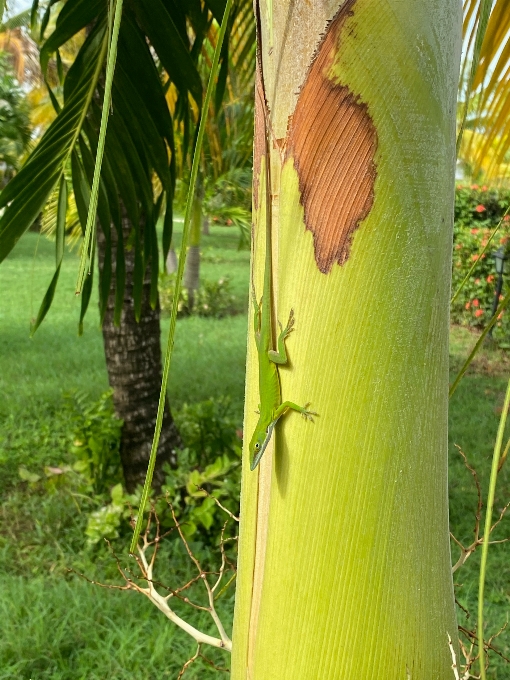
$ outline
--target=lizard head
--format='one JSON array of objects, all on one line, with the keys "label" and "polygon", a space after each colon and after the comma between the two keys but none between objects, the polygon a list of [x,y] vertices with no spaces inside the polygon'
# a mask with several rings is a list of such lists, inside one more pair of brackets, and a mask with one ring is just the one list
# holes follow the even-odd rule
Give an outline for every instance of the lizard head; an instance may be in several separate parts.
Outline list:
[{"label": "lizard head", "polygon": [[257,466],[261,459],[263,454],[269,443],[276,422],[273,422],[268,425],[258,424],[255,430],[249,445],[250,463],[250,469],[253,471]]}]

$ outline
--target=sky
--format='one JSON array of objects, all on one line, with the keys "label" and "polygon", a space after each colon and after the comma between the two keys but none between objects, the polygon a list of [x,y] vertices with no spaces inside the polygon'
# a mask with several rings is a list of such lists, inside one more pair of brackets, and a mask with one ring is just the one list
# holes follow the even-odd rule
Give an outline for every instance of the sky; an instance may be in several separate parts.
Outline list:
[{"label": "sky", "polygon": [[32,0],[7,0],[7,4],[10,14],[13,15],[18,14],[18,13],[31,7],[32,3]]}]

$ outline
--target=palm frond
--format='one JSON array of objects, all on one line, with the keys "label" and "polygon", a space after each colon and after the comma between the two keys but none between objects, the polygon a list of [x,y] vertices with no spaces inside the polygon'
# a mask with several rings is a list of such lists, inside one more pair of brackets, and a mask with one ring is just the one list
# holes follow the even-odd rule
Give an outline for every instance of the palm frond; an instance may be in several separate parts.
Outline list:
[{"label": "palm frond", "polygon": [[471,85],[460,82],[465,103],[471,91],[474,98],[470,111],[466,104],[466,129],[473,132],[466,132],[466,137],[460,149],[460,157],[470,166],[475,177],[482,171],[486,180],[505,180],[508,176],[510,140],[510,13],[507,0],[495,0],[487,24],[485,34],[480,46],[478,63],[475,62],[476,54],[472,48],[481,9],[480,0],[464,0],[464,38],[465,54],[462,70],[465,75],[469,62],[473,63]]},{"label": "palm frond", "polygon": [[60,114],[51,125],[43,136],[39,144],[20,171],[7,185],[0,196],[0,207],[7,207],[0,221],[0,262],[7,256],[23,233],[31,226],[43,208],[50,193],[59,180],[76,144],[98,80],[106,53],[105,29],[99,25],[91,34],[84,47],[84,56],[72,90]]},{"label": "palm frond", "polygon": [[[123,7],[118,44],[117,62],[112,87],[112,102],[98,192],[98,220],[107,240],[112,226],[120,233],[122,208],[133,224],[136,259],[134,289],[139,290],[149,262],[153,259],[153,274],[156,281],[158,261],[154,225],[164,207],[163,251],[165,256],[170,244],[173,220],[172,205],[180,150],[176,150],[174,132],[176,122],[184,128],[184,156],[195,138],[203,104],[203,77],[200,71],[207,32],[224,13],[226,0],[181,0],[177,3],[160,0],[141,0]],[[9,183],[1,194],[0,207],[7,207],[0,221],[0,261],[4,259],[24,232],[41,212],[65,171],[71,169],[69,204],[75,203],[80,225],[84,227],[93,180],[93,160],[98,148],[100,123],[105,86],[103,71],[111,30],[107,10],[111,3],[100,0],[68,0],[63,4],[50,0],[40,14],[38,0],[34,0],[30,19],[32,30],[46,37],[40,50],[41,73],[48,86],[48,95],[57,114],[18,174]],[[103,271],[99,271],[101,299],[109,288],[108,271],[112,271],[111,262],[105,261]],[[251,0],[241,0],[237,3],[245,27],[250,25]],[[123,290],[124,267],[118,264],[115,271],[117,294]],[[222,50],[223,62],[237,52],[234,44],[233,52]],[[224,66],[224,87],[233,89]],[[116,257],[123,257],[123,245],[120,239]],[[82,313],[86,309],[88,292],[83,297]],[[88,251],[90,263],[93,259],[91,238]],[[250,53],[244,39],[242,55]],[[235,29],[229,24],[227,39]],[[171,106],[165,96],[173,94]],[[120,314],[120,307],[116,306],[116,319]]]}]

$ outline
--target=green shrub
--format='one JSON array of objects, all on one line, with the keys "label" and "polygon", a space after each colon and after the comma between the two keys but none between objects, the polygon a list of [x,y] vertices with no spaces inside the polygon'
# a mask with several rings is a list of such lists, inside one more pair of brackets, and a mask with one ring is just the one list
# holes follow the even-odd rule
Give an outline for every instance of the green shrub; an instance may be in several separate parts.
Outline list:
[{"label": "green shrub", "polygon": [[[226,514],[217,504],[216,499],[232,513],[237,514],[239,510],[241,449],[240,444],[241,433],[230,414],[230,400],[226,397],[215,400],[211,399],[194,405],[185,405],[175,416],[185,447],[178,455],[178,467],[174,469],[167,465],[165,482],[160,497],[153,496],[146,510],[153,505],[163,527],[170,527],[174,525],[170,504],[183,527],[184,534],[207,544],[217,544]],[[110,491],[110,502],[103,504],[90,513],[86,530],[88,544],[93,545],[100,543],[103,538],[116,539],[131,533],[130,518],[138,513],[140,506],[141,488],[133,494],[127,494],[119,482]]]},{"label": "green shrub", "polygon": [[[190,310],[188,291],[182,287],[179,301],[178,318],[187,316],[191,314],[204,317],[221,318],[239,313],[241,309],[239,302],[230,290],[230,278],[226,276],[216,281],[203,281],[194,296],[193,306]],[[165,314],[170,314],[175,286],[175,274],[164,274],[160,276],[159,290],[161,310]]]},{"label": "green shrub", "polygon": [[[493,253],[501,247],[508,254],[508,242],[510,238],[510,215],[505,217],[502,226],[493,240],[487,253],[480,255],[492,231],[499,222],[510,204],[510,191],[497,190],[473,185],[469,187],[458,187],[456,191],[454,239],[452,271],[452,292],[455,292],[474,262],[478,261],[476,267],[451,308],[451,318],[452,322],[476,328],[484,328],[490,319],[495,296],[497,277]],[[510,340],[510,311],[505,311],[494,328],[493,337],[502,347]],[[505,274],[503,293],[507,292],[507,277]]]},{"label": "green shrub", "polygon": [[461,227],[465,226],[470,227],[477,226],[494,227],[501,219],[510,204],[510,190],[491,188],[485,185],[481,186],[475,184],[470,186],[458,185],[455,194],[455,227]]},{"label": "green shrub", "polygon": [[85,394],[76,393],[68,397],[70,409],[72,413],[74,422],[74,436],[72,453],[77,459],[73,466],[74,470],[81,473],[94,496],[108,493],[109,489],[121,479],[121,464],[119,451],[121,432],[123,422],[115,416],[112,400],[113,390],[106,390],[97,401],[89,403]]},{"label": "green shrub", "polygon": [[[57,465],[46,466],[41,470],[19,465],[18,474],[22,483],[3,506],[4,519],[9,526],[19,526],[19,530],[10,531],[16,543],[7,550],[24,552],[24,543],[35,540],[29,535],[35,530],[42,546],[67,539],[59,535],[59,526],[66,534],[62,521],[40,521],[44,513],[59,516],[62,510],[72,525],[74,551],[82,549],[85,535],[89,547],[103,544],[103,538],[126,541],[131,532],[131,519],[139,510],[141,487],[130,495],[123,489],[119,452],[121,422],[114,415],[110,390],[91,403],[84,395],[76,394],[67,397],[67,407],[73,427],[73,442],[67,459]],[[174,414],[185,446],[178,454],[178,468],[166,467],[166,478],[161,495],[152,497],[147,509],[153,504],[163,527],[173,526],[170,503],[187,536],[204,546],[217,545],[226,514],[216,503],[215,498],[232,513],[238,514],[239,508],[241,461],[241,432],[231,413],[230,398],[222,397],[186,406]]]},{"label": "green shrub", "polygon": [[226,453],[231,457],[239,454],[239,439],[241,435],[237,422],[231,415],[231,400],[227,397],[220,397],[216,399],[211,399],[191,405],[185,404],[180,411],[176,412],[174,418],[179,431],[189,453],[190,457],[189,463],[190,467],[204,467],[212,462],[219,453]]}]

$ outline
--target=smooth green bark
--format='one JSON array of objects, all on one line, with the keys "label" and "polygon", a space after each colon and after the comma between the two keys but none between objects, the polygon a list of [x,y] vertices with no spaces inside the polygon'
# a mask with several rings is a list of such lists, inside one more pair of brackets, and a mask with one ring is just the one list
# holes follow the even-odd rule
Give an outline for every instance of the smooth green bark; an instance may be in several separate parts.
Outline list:
[{"label": "smooth green bark", "polygon": [[[267,451],[257,471],[249,472],[248,447],[244,447],[239,572],[233,642],[232,680],[454,680],[448,636],[457,641],[448,532],[447,477],[448,306],[450,282],[455,145],[455,102],[460,52],[461,2],[438,0],[356,0],[327,77],[346,86],[366,104],[378,136],[373,207],[354,235],[349,260],[325,274],[317,269],[311,232],[305,229],[297,172],[292,157],[284,162],[274,142],[271,159],[273,179],[273,250],[277,315],[284,320],[293,307],[297,326],[288,343],[291,367],[281,370],[282,396],[300,403],[310,402],[320,416],[313,425],[292,414],[277,426],[274,448]],[[261,5],[262,46],[265,87],[276,137],[281,137],[313,52],[301,69],[301,83],[285,54],[305,55],[310,30],[323,31],[341,3],[280,0],[272,6],[274,49],[263,51],[269,35],[266,7]],[[245,442],[249,442],[256,420],[258,397],[256,351],[250,327],[248,344]],[[264,244],[263,224],[264,196],[260,194],[255,217],[254,282],[261,291]],[[309,6],[310,20],[305,27],[294,20]]]}]

